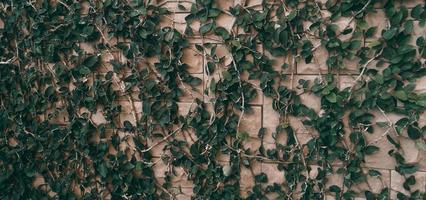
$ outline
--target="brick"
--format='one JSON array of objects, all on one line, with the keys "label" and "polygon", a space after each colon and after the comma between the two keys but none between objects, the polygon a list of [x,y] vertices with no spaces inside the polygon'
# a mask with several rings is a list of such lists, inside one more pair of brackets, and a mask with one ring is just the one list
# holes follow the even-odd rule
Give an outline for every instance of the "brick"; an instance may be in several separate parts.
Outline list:
[{"label": "brick", "polygon": [[415,92],[418,93],[425,93],[426,91],[426,84],[423,83],[426,83],[426,77],[422,77],[418,79],[415,82],[416,86],[415,87]]},{"label": "brick", "polygon": [[[195,134],[195,130],[191,129],[193,128],[187,128],[189,129],[185,129],[176,133],[174,138],[184,141],[185,141],[189,144],[187,145],[190,146],[198,139],[196,135]],[[195,105],[196,104],[189,103],[185,103],[179,102],[178,105],[178,111],[179,115],[186,116],[187,116],[191,108],[191,105]],[[177,130],[179,127],[176,125],[175,124],[173,130]]]},{"label": "brick", "polygon": [[358,194],[359,194],[359,197],[364,197],[364,192],[368,190],[374,193],[380,193],[382,189],[386,188],[386,187],[390,188],[391,182],[391,174],[390,170],[374,169],[381,173],[381,176],[377,177],[373,177],[368,175],[367,176],[369,168],[363,168],[363,173],[366,175],[367,181],[353,186],[353,187],[350,188]]},{"label": "brick", "polygon": [[263,113],[263,127],[266,128],[266,134],[264,139],[269,142],[272,143],[276,142],[275,141],[272,136],[272,133],[276,131],[276,127],[280,124],[280,114],[276,111],[274,110],[272,106],[273,102],[271,98],[265,98],[264,100]]},{"label": "brick", "polygon": [[180,192],[178,194],[177,192],[176,199],[183,200],[191,200],[193,195],[193,188],[191,187],[182,187],[180,188],[174,188],[174,189]]},{"label": "brick", "polygon": [[174,19],[174,15],[172,15],[168,14],[170,15],[165,15],[161,16],[160,21],[161,22],[157,25],[161,28],[165,28],[168,27],[173,28],[174,26],[174,22],[172,22],[176,19]]},{"label": "brick", "polygon": [[240,131],[245,131],[252,137],[257,138],[257,135],[259,130],[262,126],[262,107],[258,106],[250,106],[251,110],[246,110],[241,121],[240,127]]},{"label": "brick", "polygon": [[215,5],[219,8],[220,8],[224,10],[228,10],[232,7],[234,6],[234,0],[229,0],[223,1],[224,0],[220,1],[215,1]]},{"label": "brick", "polygon": [[327,174],[327,181],[325,185],[325,189],[326,187],[327,189],[333,185],[337,185],[338,187],[343,188],[343,182],[344,178],[343,174],[338,174],[337,171],[338,168],[336,167],[334,167],[332,174]]},{"label": "brick", "polygon": [[285,182],[285,172],[278,169],[278,164],[272,163],[261,163],[262,168],[262,172],[266,174],[268,178],[268,183],[266,184],[271,185],[275,183],[280,184],[281,184]]},{"label": "brick", "polygon": [[386,17],[386,16],[383,10],[381,9],[377,10],[373,10],[376,12],[370,12],[365,16],[365,20],[369,26],[370,27],[377,27],[375,34],[370,38],[368,38],[368,41],[374,41],[380,38],[382,30],[386,29],[388,25],[387,23]]},{"label": "brick", "polygon": [[[240,182],[239,180],[240,187],[242,191],[241,195],[244,196],[248,195],[247,194],[246,192],[251,190],[250,189],[255,185],[255,182],[254,177],[251,170],[243,165],[240,165]],[[261,171],[261,168],[262,166],[260,162],[254,161],[255,162],[250,162],[254,175],[258,175]]]},{"label": "brick", "polygon": [[90,117],[91,121],[96,125],[105,124],[107,123],[107,121],[104,116],[104,113],[101,107],[99,106],[98,105],[97,111],[91,113],[87,108],[83,107],[79,109],[79,114],[87,113]]},{"label": "brick", "polygon": [[[373,126],[374,130],[373,134],[365,133],[364,135],[366,139],[367,143],[380,147],[380,150],[374,154],[365,156],[365,166],[368,167],[383,169],[394,169],[396,163],[395,162],[394,158],[388,155],[388,151],[395,148],[391,143],[390,144],[384,135],[388,128],[386,127],[383,128],[376,125]],[[387,122],[387,119],[378,111],[372,112],[371,113],[376,116],[372,123],[375,124],[378,122]],[[402,117],[395,114],[387,114],[387,117],[394,123]],[[396,136],[393,130],[388,130],[391,131],[387,134],[393,137],[397,137]]]},{"label": "brick", "polygon": [[270,52],[268,50],[264,49],[264,55],[269,58],[272,62],[272,67],[275,71],[279,72],[282,70],[282,66],[285,62],[286,63],[288,64],[288,68],[283,70],[283,72],[287,74],[296,73],[296,67],[294,63],[297,63],[294,61],[292,56],[282,56],[276,57],[272,56]]},{"label": "brick", "polygon": [[120,120],[120,126],[122,126],[125,121],[129,121],[134,127],[136,124],[136,120],[139,120],[141,116],[142,110],[142,102],[138,101],[133,101],[133,106],[131,102],[127,101],[120,101],[119,104],[121,105]]},{"label": "brick", "polygon": [[419,4],[424,5],[425,3],[425,1],[423,0],[406,0],[402,1],[395,1],[395,6],[397,7],[401,7],[403,6],[407,8],[412,8],[418,5]]},{"label": "brick", "polygon": [[322,77],[318,74],[316,75],[300,75],[294,76],[293,81],[293,88],[299,95],[301,99],[301,102],[307,106],[307,107],[311,108],[317,112],[320,112],[321,108],[321,105],[320,98],[314,94],[310,93],[304,92],[302,88],[298,87],[300,79],[301,80],[305,80],[310,82],[310,85],[313,85],[316,79],[320,79]]},{"label": "brick", "polygon": [[96,52],[95,45],[94,43],[90,42],[83,42],[79,44],[79,47],[83,50],[84,50],[86,54],[94,54]]},{"label": "brick", "polygon": [[261,140],[256,138],[249,138],[245,140],[242,143],[243,146],[245,150],[250,150],[251,154],[255,154],[257,153],[259,148],[261,145]]},{"label": "brick", "polygon": [[419,171],[421,171],[426,172],[426,152],[424,150],[420,150],[418,157],[418,163]]},{"label": "brick", "polygon": [[80,4],[81,8],[80,6],[80,15],[88,15],[88,14],[90,10],[90,5],[89,1],[82,1]]},{"label": "brick", "polygon": [[[391,199],[397,199],[396,197],[398,192],[400,192],[406,195],[410,195],[410,192],[405,190],[403,187],[403,183],[405,182],[405,178],[396,171],[392,169],[391,174]],[[410,187],[412,191],[418,190],[421,192],[425,192],[426,184],[426,172],[417,172],[413,174],[411,174],[415,177],[416,181],[416,184]]]},{"label": "brick", "polygon": [[243,6],[247,8],[251,8],[255,10],[260,10],[264,9],[262,7],[262,0],[235,0],[235,5],[239,5]]},{"label": "brick", "polygon": [[[185,17],[189,15],[189,13],[175,13],[174,20],[175,26],[174,26],[176,30],[183,34],[185,31],[187,25],[189,25],[186,22]],[[190,26],[195,36],[199,36],[200,35],[199,31],[200,25],[201,27],[200,21],[196,20],[195,20],[188,26]]]},{"label": "brick", "polygon": [[216,19],[216,21],[215,21],[218,27],[222,27],[226,29],[228,32],[232,32],[231,31],[235,22],[235,17],[231,16],[227,14],[220,14]]},{"label": "brick", "polygon": [[[326,62],[328,57],[328,53],[324,46],[319,46],[313,53],[313,58],[311,62],[310,63],[306,63],[304,59],[300,58],[298,59],[297,66],[297,74],[308,75],[312,75],[323,74],[327,73],[328,69]],[[314,47],[319,44],[313,44],[315,46]]]},{"label": "brick", "polygon": [[69,121],[68,117],[68,113],[65,109],[65,105],[63,105],[61,101],[55,103],[50,105],[46,112],[47,116],[47,118],[49,121],[49,123],[54,124],[64,125],[68,123]]},{"label": "brick", "polygon": [[203,82],[204,76],[201,74],[192,74],[193,77],[201,78],[202,82],[200,85],[193,87],[191,85],[184,83],[180,84],[179,87],[182,91],[182,96],[178,98],[180,102],[192,102],[197,98],[201,100],[203,100],[204,83]]},{"label": "brick", "polygon": [[339,79],[339,86],[341,90],[346,89],[344,88],[349,88],[356,84],[355,82],[356,76],[340,76]]},{"label": "brick", "polygon": [[196,49],[194,44],[191,44],[190,47],[184,49],[183,51],[183,55],[181,59],[182,62],[188,65],[187,71],[190,73],[195,74],[195,73],[199,74],[203,73],[203,57],[202,52],[198,52]]},{"label": "brick", "polygon": [[[232,61],[232,56],[230,54],[229,50],[228,50],[226,45],[222,44],[217,44],[216,51],[217,58],[219,59],[223,58],[224,59],[224,63],[223,64],[225,67],[230,65],[233,64]],[[207,63],[208,62],[204,63],[207,64]]]},{"label": "brick", "polygon": [[263,105],[263,96],[264,96],[261,88],[260,87],[260,81],[256,80],[252,80],[248,79],[247,74],[248,73],[245,73],[241,74],[241,79],[244,81],[246,81],[251,84],[251,86],[255,89],[257,94],[255,98],[251,101],[248,103],[251,105]]},{"label": "brick", "polygon": [[[338,26],[337,34],[339,34],[344,31],[346,27],[349,28],[353,28],[351,29],[355,30],[356,20],[353,20],[350,22],[351,17],[341,17],[332,23]],[[353,37],[353,32],[345,35],[343,35],[343,34],[338,37],[343,41],[346,41]]]},{"label": "brick", "polygon": [[[190,9],[193,3],[195,3],[195,0],[188,0],[182,1],[176,0],[172,1],[168,0],[158,0],[156,3],[156,5],[161,5],[161,7],[166,8],[170,11],[173,12],[186,12],[190,11]],[[181,6],[185,7],[185,10],[180,10],[178,7],[178,5],[183,5]]]},{"label": "brick", "polygon": [[415,141],[409,138],[403,137],[399,137],[399,142],[400,142],[404,158],[407,164],[408,163],[417,163],[420,161],[419,158],[421,152],[420,152],[415,143]]}]

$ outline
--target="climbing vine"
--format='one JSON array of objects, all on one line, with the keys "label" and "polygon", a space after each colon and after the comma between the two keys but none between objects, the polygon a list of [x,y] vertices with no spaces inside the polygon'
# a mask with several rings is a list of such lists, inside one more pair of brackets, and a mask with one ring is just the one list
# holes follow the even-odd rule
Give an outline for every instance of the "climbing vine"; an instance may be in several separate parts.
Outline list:
[{"label": "climbing vine", "polygon": [[[419,169],[417,163],[408,162],[399,138],[414,139],[417,148],[426,152],[425,127],[419,121],[426,108],[426,94],[416,91],[416,82],[426,75],[426,44],[424,35],[415,35],[415,30],[424,30],[426,21],[425,1],[411,7],[398,0],[264,0],[255,5],[248,5],[244,0],[225,8],[213,0],[173,1],[176,8],[167,7],[168,1],[132,0],[75,1],[71,0],[5,0],[0,3],[0,199],[179,199],[183,189],[174,185],[173,179],[182,171],[185,180],[192,181],[192,199],[324,199],[330,197],[337,199],[353,199],[361,195],[367,199],[391,199],[391,188],[385,186],[379,191],[353,189],[359,184],[365,183],[368,177],[382,178],[380,171],[366,167],[366,157],[377,153],[381,147],[378,143],[383,140],[392,145],[386,155],[395,159],[395,169],[404,179],[403,187],[407,193],[397,191],[397,199],[420,199],[426,196],[423,191],[413,188],[417,181],[414,175]],[[263,96],[270,101],[280,121],[275,129],[244,130],[242,120],[253,112],[252,102]],[[259,163],[275,163],[286,181],[270,184],[266,173],[254,171],[254,164]],[[183,53],[187,50],[204,58],[202,78],[192,73]],[[315,65],[316,80],[294,80],[297,67],[301,63]],[[255,182],[246,194],[241,193],[242,169],[249,169]],[[290,121],[297,118],[309,132],[310,140],[302,143],[298,137],[299,133]],[[383,28],[367,23],[367,15],[377,13],[379,7],[384,13]],[[320,102],[320,110],[316,110],[300,97],[304,94],[314,95]],[[343,176],[343,186],[330,183],[329,179],[334,173]],[[189,95],[191,100],[188,112],[183,114],[181,100]],[[353,76],[349,86],[341,87],[342,74]],[[318,51],[324,51],[325,67],[316,63]],[[247,148],[252,139],[260,140],[260,148]],[[367,139],[379,128],[384,130],[376,140]],[[219,22],[223,15],[229,18],[230,29]],[[174,16],[186,12],[185,23],[175,20]],[[160,179],[155,171],[161,165],[167,168]],[[266,148],[266,137],[272,138],[273,148]],[[355,71],[349,72],[348,61],[356,64]],[[227,55],[218,55],[219,48],[227,50]],[[157,148],[162,152],[160,158],[152,153]],[[402,116],[394,122],[388,115]],[[378,112],[385,121],[376,121]],[[185,26],[183,31],[177,30],[176,25]],[[172,25],[163,25],[164,20],[170,20]],[[225,163],[220,157],[228,157]]]}]

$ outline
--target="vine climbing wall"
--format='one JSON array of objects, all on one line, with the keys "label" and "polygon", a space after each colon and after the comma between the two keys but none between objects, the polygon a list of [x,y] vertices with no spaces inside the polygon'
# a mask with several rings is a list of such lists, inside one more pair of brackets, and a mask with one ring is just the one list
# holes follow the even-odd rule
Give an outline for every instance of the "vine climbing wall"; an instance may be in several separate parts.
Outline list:
[{"label": "vine climbing wall", "polygon": [[85,1],[63,0],[5,0],[0,3],[0,199],[318,199],[422,199],[426,198],[426,69],[426,8],[424,0],[118,0],[91,0]]}]

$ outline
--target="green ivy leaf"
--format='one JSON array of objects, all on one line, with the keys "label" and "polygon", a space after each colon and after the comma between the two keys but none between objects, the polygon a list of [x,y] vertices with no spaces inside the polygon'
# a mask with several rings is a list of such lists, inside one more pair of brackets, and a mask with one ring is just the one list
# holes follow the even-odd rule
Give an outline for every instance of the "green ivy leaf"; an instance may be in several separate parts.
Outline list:
[{"label": "green ivy leaf", "polygon": [[199,30],[200,34],[203,35],[204,35],[213,29],[214,23],[210,22],[212,23],[207,23],[201,26]]},{"label": "green ivy leaf", "polygon": [[330,93],[330,94],[326,96],[326,98],[329,102],[334,103],[338,102],[337,101],[337,95],[334,93]]},{"label": "green ivy leaf", "polygon": [[394,96],[399,99],[403,101],[409,100],[408,99],[407,93],[403,90],[399,90],[394,92],[393,91],[393,96]]},{"label": "green ivy leaf", "polygon": [[379,151],[380,149],[380,148],[376,146],[371,145],[366,147],[365,146],[364,153],[367,155],[371,155]]},{"label": "green ivy leaf", "polygon": [[397,28],[393,28],[386,30],[383,34],[383,38],[387,40],[389,40],[393,38],[395,36],[397,32]]},{"label": "green ivy leaf", "polygon": [[91,71],[88,67],[84,66],[81,66],[79,70],[79,73],[83,75],[87,75],[87,74],[91,73]]},{"label": "green ivy leaf", "polygon": [[422,134],[419,128],[417,127],[412,126],[414,125],[409,125],[407,129],[408,136],[412,139],[416,140],[420,138],[421,138]]}]

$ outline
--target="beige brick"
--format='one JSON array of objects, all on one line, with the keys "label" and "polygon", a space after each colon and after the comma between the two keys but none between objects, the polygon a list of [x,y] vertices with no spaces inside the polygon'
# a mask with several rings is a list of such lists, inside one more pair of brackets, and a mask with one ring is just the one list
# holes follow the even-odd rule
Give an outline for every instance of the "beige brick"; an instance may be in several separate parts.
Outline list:
[{"label": "beige brick", "polygon": [[[189,148],[194,142],[198,140],[198,139],[195,133],[195,130],[191,128],[186,128],[188,129],[181,129],[183,130],[176,133],[174,138],[182,141],[186,141],[188,143],[187,147],[189,147],[185,150],[188,150],[189,153]],[[178,103],[178,109],[179,115],[186,116],[189,112],[191,108],[191,103]],[[175,124],[173,130],[177,130],[179,127],[176,125]]]},{"label": "beige brick", "polygon": [[240,74],[241,80],[244,81],[248,82],[252,87],[253,88],[256,90],[256,94],[257,94],[252,101],[248,102],[251,105],[263,105],[263,93],[261,88],[260,87],[260,81],[255,79],[250,81],[248,73],[244,72]]},{"label": "beige brick", "polygon": [[224,62],[223,64],[225,67],[231,65],[232,63],[232,56],[229,51],[226,45],[222,44],[217,44],[216,51],[216,55],[218,59],[224,58]]},{"label": "beige brick", "polygon": [[287,74],[296,73],[296,67],[294,63],[296,63],[291,56],[282,56],[276,57],[272,56],[270,52],[268,50],[264,49],[264,55],[273,61],[272,67],[275,71],[279,72],[282,70],[282,66],[285,62],[286,63],[288,64],[288,68],[284,70],[282,71]]},{"label": "beige brick", "polygon": [[381,176],[378,177],[374,177],[367,175],[369,169],[367,168],[363,168],[363,173],[366,175],[367,181],[353,186],[353,187],[350,189],[354,191],[362,197],[363,197],[364,192],[368,190],[374,193],[380,193],[382,189],[386,188],[386,187],[390,188],[391,182],[391,175],[390,170],[374,169],[381,173]]},{"label": "beige brick", "polygon": [[227,14],[222,14],[217,17],[215,22],[218,27],[223,27],[229,32],[231,32],[231,30],[233,27],[235,21],[235,17],[231,16]]},{"label": "beige brick", "polygon": [[[185,17],[186,17],[190,14],[188,13],[176,13],[174,18],[175,26],[174,26],[176,30],[183,34],[185,31],[187,25],[186,22]],[[195,20],[188,26],[190,26],[195,36],[200,36],[199,29],[201,25],[199,20]]]},{"label": "beige brick", "polygon": [[[319,46],[313,53],[313,58],[311,62],[312,63],[306,63],[304,59],[300,58],[299,60],[298,58],[297,69],[297,74],[319,74],[323,74],[327,73],[328,69],[326,62],[328,57],[328,53],[326,49],[322,46]],[[314,44],[314,48],[317,45],[319,44]]]},{"label": "beige brick", "polygon": [[[171,0],[158,0],[156,3],[156,5],[161,5],[161,7],[167,8],[169,11],[174,12],[186,12],[190,11],[190,9],[193,3],[195,3],[195,0],[187,0],[183,1],[175,0],[169,1]],[[180,10],[178,7],[178,5],[183,5],[181,6],[185,7],[185,10]]]},{"label": "beige brick", "polygon": [[161,28],[165,28],[168,27],[173,28],[174,26],[174,22],[172,22],[176,19],[174,19],[174,15],[172,15],[168,14],[170,15],[165,15],[161,16],[160,21],[161,22],[157,25]]},{"label": "beige brick", "polygon": [[[357,20],[354,20],[350,21],[351,17],[341,17],[332,23],[338,26],[337,34],[339,34],[344,31],[346,27],[349,28],[355,29],[356,21]],[[353,32],[345,35],[343,35],[343,34],[338,37],[343,41],[346,41],[352,38]]]},{"label": "beige brick", "polygon": [[68,123],[69,121],[68,117],[68,113],[66,110],[66,106],[62,104],[63,103],[59,101],[49,107],[46,112],[47,116],[47,118],[49,121],[49,123],[54,124],[64,125]]},{"label": "beige brick", "polygon": [[164,179],[166,176],[167,171],[171,176],[171,182],[174,188],[175,187],[192,187],[193,185],[192,181],[187,179],[187,172],[181,167],[170,165],[159,158],[153,158],[151,162],[156,163],[152,168],[154,173],[154,175],[161,185],[162,184],[163,184],[165,180]]},{"label": "beige brick", "polygon": [[[267,129],[266,130],[265,141],[272,143],[276,142],[275,141],[272,136],[272,132],[276,132],[276,127],[281,124],[280,123],[280,114],[272,108],[273,100],[270,98],[265,98],[264,100],[263,113],[263,127]],[[282,139],[278,141],[285,141],[283,137]]]},{"label": "beige brick", "polygon": [[[339,69],[339,74],[350,74],[348,75],[356,74],[360,74],[361,71],[363,67],[364,66],[359,63],[360,61],[361,60],[357,57],[356,57],[352,59],[343,59],[343,64],[342,69]],[[370,63],[367,67],[369,68],[371,65]],[[334,73],[336,73],[335,71]]]},{"label": "beige brick", "polygon": [[370,41],[374,41],[380,38],[382,30],[386,29],[388,25],[387,23],[386,17],[386,16],[383,10],[379,9],[381,10],[375,10],[375,12],[370,12],[365,16],[365,20],[369,26],[370,27],[377,27],[376,31],[372,38],[367,39]]},{"label": "beige brick", "polygon": [[278,169],[278,164],[270,163],[263,163],[261,164],[262,168],[262,172],[266,174],[268,178],[268,184],[272,185],[273,183],[281,184],[285,182],[285,172]]},{"label": "beige brick", "polygon": [[254,161],[249,163],[251,164],[251,169],[246,167],[245,166],[241,164],[240,167],[240,179],[239,181],[240,187],[243,192],[241,195],[245,196],[246,194],[245,192],[250,190],[255,184],[254,176],[259,174],[261,172],[261,168],[262,166],[260,162]]},{"label": "beige brick", "polygon": [[191,44],[190,47],[184,49],[183,51],[183,55],[181,59],[182,62],[188,65],[187,71],[190,73],[195,73],[199,74],[203,73],[203,56],[202,52],[198,52],[196,49],[194,44]]},{"label": "beige brick", "polygon": [[239,5],[244,7],[248,9],[250,8],[256,10],[260,10],[264,9],[262,7],[262,0],[234,0],[234,2],[235,6]]},{"label": "beige brick", "polygon": [[201,74],[192,74],[193,77],[199,78],[203,81],[202,82],[200,85],[193,87],[191,85],[184,83],[180,84],[179,87],[182,91],[183,94],[182,95],[179,99],[180,102],[192,102],[197,98],[201,100],[203,100],[204,83],[203,82],[204,76]]},{"label": "beige brick", "polygon": [[105,124],[107,123],[107,121],[104,116],[104,113],[101,107],[102,106],[98,106],[97,111],[92,113],[87,108],[83,107],[79,109],[79,113],[80,115],[84,113],[85,113],[89,116],[90,116],[91,121],[96,125]]},{"label": "beige brick", "polygon": [[250,153],[253,154],[259,153],[258,152],[258,150],[261,145],[261,140],[256,138],[249,138],[243,141],[242,142],[242,146],[243,146],[245,150],[250,150]]},{"label": "beige brick", "polygon": [[337,172],[338,168],[336,167],[332,170],[334,171],[330,174],[327,174],[326,179],[327,177],[327,181],[325,185],[325,186],[327,189],[331,186],[333,185],[337,185],[338,187],[343,188],[343,182],[344,178],[343,174],[338,174]]},{"label": "beige brick", "polygon": [[133,102],[133,106],[131,102],[127,101],[120,101],[119,104],[121,105],[120,120],[120,125],[122,126],[125,120],[129,121],[134,127],[136,124],[136,120],[139,120],[141,116],[142,110],[142,102]]},{"label": "beige brick", "polygon": [[113,67],[109,62],[115,59],[114,53],[113,53],[109,51],[105,51],[105,50],[101,52],[100,61],[102,64],[100,68],[99,67],[98,72],[103,73],[105,73],[109,71],[113,71]]},{"label": "beige brick", "polygon": [[404,0],[402,1],[395,1],[395,6],[397,7],[401,7],[403,6],[407,8],[412,8],[419,4],[424,5],[425,3],[425,1],[423,0]]},{"label": "beige brick", "polygon": [[415,141],[409,138],[403,137],[399,137],[399,142],[400,142],[404,158],[407,164],[408,163],[417,163],[421,160],[419,160],[420,153],[423,153],[424,155],[424,152],[420,152],[415,143]]},{"label": "beige brick", "polygon": [[88,15],[90,10],[90,3],[87,1],[82,1],[80,5],[81,6],[80,9],[80,15]]},{"label": "beige brick", "polygon": [[416,83],[415,89],[416,93],[425,93],[426,91],[426,77],[424,77],[426,76],[422,77],[417,80],[416,79],[415,85]]},{"label": "beige brick", "polygon": [[94,54],[96,51],[95,46],[97,45],[91,42],[83,42],[79,44],[79,47],[83,50],[84,50],[86,54]]},{"label": "beige brick", "polygon": [[341,90],[346,89],[344,88],[349,88],[356,84],[355,82],[356,76],[340,76],[339,79],[339,86]]},{"label": "beige brick", "polygon": [[[383,128],[375,125],[373,134],[368,133],[364,133],[367,143],[373,145],[380,147],[379,151],[372,155],[366,155],[365,158],[366,166],[368,167],[384,169],[394,169],[395,165],[395,161],[394,158],[388,155],[388,151],[395,148],[386,138],[383,134],[389,129],[386,127]],[[376,116],[372,123],[375,124],[378,122],[387,122],[387,118],[378,111],[376,111],[371,113]],[[387,117],[394,123],[402,117],[394,114],[387,114]],[[394,131],[390,129],[388,133],[391,137],[396,137]]]},{"label": "beige brick", "polygon": [[[407,195],[411,194],[403,188],[403,183],[405,182],[405,178],[396,171],[392,169],[391,174],[391,199],[397,199],[396,196],[397,196],[397,192],[400,192],[406,195]],[[426,172],[417,172],[413,174],[416,180],[416,184],[414,186],[410,186],[412,191],[418,190],[421,192],[425,192],[426,184]]]},{"label": "beige brick", "polygon": [[191,200],[193,195],[194,195],[193,192],[193,188],[191,187],[183,187],[179,188],[173,188],[178,191],[180,192],[178,194],[177,192],[176,199],[183,200]]},{"label": "beige brick", "polygon": [[422,150],[419,150],[418,159],[418,163],[419,171],[421,171],[426,172],[426,151]]},{"label": "beige brick", "polygon": [[240,188],[240,197],[245,198],[247,198],[252,191],[252,189],[248,187],[244,187],[246,188]]},{"label": "beige brick", "polygon": [[257,135],[259,130],[262,126],[262,107],[258,106],[250,106],[251,110],[246,110],[241,121],[240,127],[240,131],[244,131],[248,133],[251,137],[253,137],[257,138]]},{"label": "beige brick", "polygon": [[215,1],[215,5],[219,8],[224,10],[228,10],[232,7],[234,6],[234,0],[228,0],[222,1],[224,0],[218,0],[220,1]]}]

